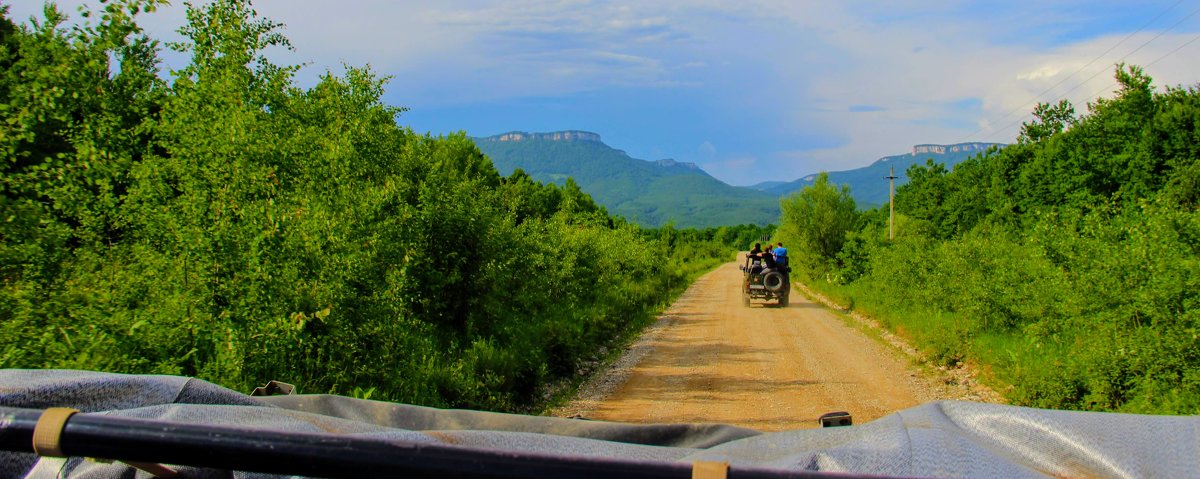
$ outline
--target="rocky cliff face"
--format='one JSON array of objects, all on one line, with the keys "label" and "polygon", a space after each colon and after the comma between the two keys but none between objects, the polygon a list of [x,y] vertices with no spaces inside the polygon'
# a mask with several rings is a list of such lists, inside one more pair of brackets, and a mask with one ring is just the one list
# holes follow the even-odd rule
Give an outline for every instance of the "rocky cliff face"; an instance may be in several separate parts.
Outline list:
[{"label": "rocky cliff face", "polygon": [[[514,131],[483,138],[477,138],[476,142],[511,142],[534,141],[550,141],[559,142],[580,141],[602,143],[600,135],[592,132],[576,130],[568,130],[564,131],[550,132],[545,133]],[[691,162],[682,162],[671,159],[664,159],[651,162],[657,165],[668,168],[677,167],[691,170],[702,171],[699,166]],[[618,153],[625,154],[625,151],[613,149]]]},{"label": "rocky cliff face", "polygon": [[[909,153],[886,156],[879,159],[867,166],[850,170],[828,172],[830,182],[839,185],[849,186],[851,193],[860,206],[881,205],[887,203],[889,196],[888,182],[880,180],[893,174],[898,176],[897,186],[907,183],[906,172],[909,167],[925,163],[927,159],[932,159],[950,169],[965,160],[984,152],[993,147],[1002,148],[1008,145],[998,143],[969,142],[948,145],[930,144],[915,144]],[[800,179],[763,190],[781,196],[791,194],[813,184],[818,175],[806,175]]]},{"label": "rocky cliff face", "polygon": [[602,138],[598,134],[585,131],[569,130],[567,131],[562,131],[543,133],[532,133],[516,131],[478,139],[482,141],[513,142],[531,140],[554,141],[587,141],[600,142]]},{"label": "rocky cliff face", "polygon": [[701,170],[699,166],[694,163],[690,162],[681,162],[671,159],[662,159],[654,162],[656,164],[660,166],[669,167],[676,167],[676,166],[692,170]]},{"label": "rocky cliff face", "polygon": [[951,145],[923,144],[913,146],[912,155],[929,154],[942,154],[964,152],[983,151],[992,146],[1003,147],[1005,144],[995,143],[970,142],[972,143],[963,143]]}]

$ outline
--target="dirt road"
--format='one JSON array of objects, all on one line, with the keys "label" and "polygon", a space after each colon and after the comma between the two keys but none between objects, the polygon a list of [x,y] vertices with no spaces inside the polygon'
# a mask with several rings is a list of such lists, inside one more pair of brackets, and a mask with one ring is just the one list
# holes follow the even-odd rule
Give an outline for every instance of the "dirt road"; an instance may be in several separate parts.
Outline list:
[{"label": "dirt road", "polygon": [[606,374],[585,385],[581,397],[558,413],[576,414],[593,419],[639,423],[658,422],[717,422],[749,427],[766,431],[817,427],[817,418],[825,412],[848,411],[859,424],[921,403],[954,395],[937,379],[917,372],[902,354],[849,327],[832,312],[793,289],[790,306],[782,308],[756,301],[748,308],[742,304],[737,263],[729,263],[700,278],[663,316],[656,325]]}]

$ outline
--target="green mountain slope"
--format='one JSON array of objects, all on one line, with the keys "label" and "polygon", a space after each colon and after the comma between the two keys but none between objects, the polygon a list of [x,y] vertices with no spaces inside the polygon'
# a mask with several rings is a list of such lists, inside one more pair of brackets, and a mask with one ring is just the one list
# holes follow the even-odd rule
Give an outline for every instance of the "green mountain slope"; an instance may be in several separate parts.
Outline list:
[{"label": "green mountain slope", "polygon": [[[603,143],[598,134],[582,131],[561,131],[549,133],[512,132],[474,140],[482,152],[488,156],[502,175],[509,175],[518,167],[539,181],[561,184],[569,177],[610,212],[649,227],[660,226],[671,222],[680,227],[703,227],[742,224],[768,224],[777,222],[780,214],[779,199],[812,184],[817,175],[809,175],[791,182],[768,182],[746,187],[731,186],[712,177],[694,164],[669,160],[649,161],[636,159]],[[865,167],[828,173],[832,183],[849,185],[858,207],[865,208],[886,204],[888,197],[888,168],[894,168],[897,186],[907,183],[906,170],[914,164],[924,164],[929,158],[949,168],[992,147],[1004,147],[995,143],[962,143],[953,145],[916,145],[910,153],[884,157]]]},{"label": "green mountain slope", "polygon": [[767,224],[776,222],[780,216],[778,194],[731,186],[712,177],[694,164],[670,160],[648,161],[636,159],[603,143],[597,134],[579,131],[564,131],[549,133],[512,132],[474,140],[482,152],[489,157],[502,175],[509,175],[519,167],[536,180],[561,184],[569,177],[609,211],[645,226],[654,227],[671,222],[680,227],[703,227],[742,224]]},{"label": "green mountain slope", "polygon": [[[840,185],[849,185],[853,196],[859,208],[867,208],[887,204],[890,187],[885,177],[889,176],[889,169],[894,168],[897,187],[908,182],[905,172],[913,164],[923,164],[929,159],[946,165],[949,170],[955,165],[992,147],[1003,148],[1004,144],[971,142],[949,145],[915,145],[911,153],[884,157],[865,167],[847,171],[829,172],[829,178],[832,183]],[[813,184],[816,178],[815,173],[789,183],[761,188],[763,191],[780,196],[784,196]]]}]

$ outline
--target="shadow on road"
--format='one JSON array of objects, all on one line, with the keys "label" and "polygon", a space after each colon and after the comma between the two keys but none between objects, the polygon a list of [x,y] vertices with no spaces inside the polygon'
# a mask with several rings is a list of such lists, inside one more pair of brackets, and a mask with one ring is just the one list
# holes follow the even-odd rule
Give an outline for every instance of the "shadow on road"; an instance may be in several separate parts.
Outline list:
[{"label": "shadow on road", "polygon": [[774,302],[765,303],[752,301],[749,307],[754,308],[781,309],[787,308],[804,309],[826,309],[825,307],[819,304],[807,301],[800,303],[791,303],[786,306],[782,306]]}]

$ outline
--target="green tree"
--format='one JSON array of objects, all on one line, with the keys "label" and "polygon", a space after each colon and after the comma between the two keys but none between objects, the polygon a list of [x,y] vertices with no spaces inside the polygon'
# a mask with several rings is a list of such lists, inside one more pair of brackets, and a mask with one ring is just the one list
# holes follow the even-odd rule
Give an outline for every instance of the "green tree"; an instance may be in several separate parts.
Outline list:
[{"label": "green tree", "polygon": [[1074,107],[1065,99],[1056,104],[1039,103],[1035,106],[1033,114],[1036,120],[1023,124],[1018,137],[1018,143],[1034,143],[1045,139],[1062,132],[1077,122]]},{"label": "green tree", "polygon": [[817,178],[814,184],[805,188],[781,201],[782,215],[778,233],[779,238],[787,244],[794,245],[794,250],[813,267],[835,261],[846,240],[846,234],[855,229],[858,214],[848,186],[843,185],[840,189],[829,181],[827,173],[822,172]]}]

